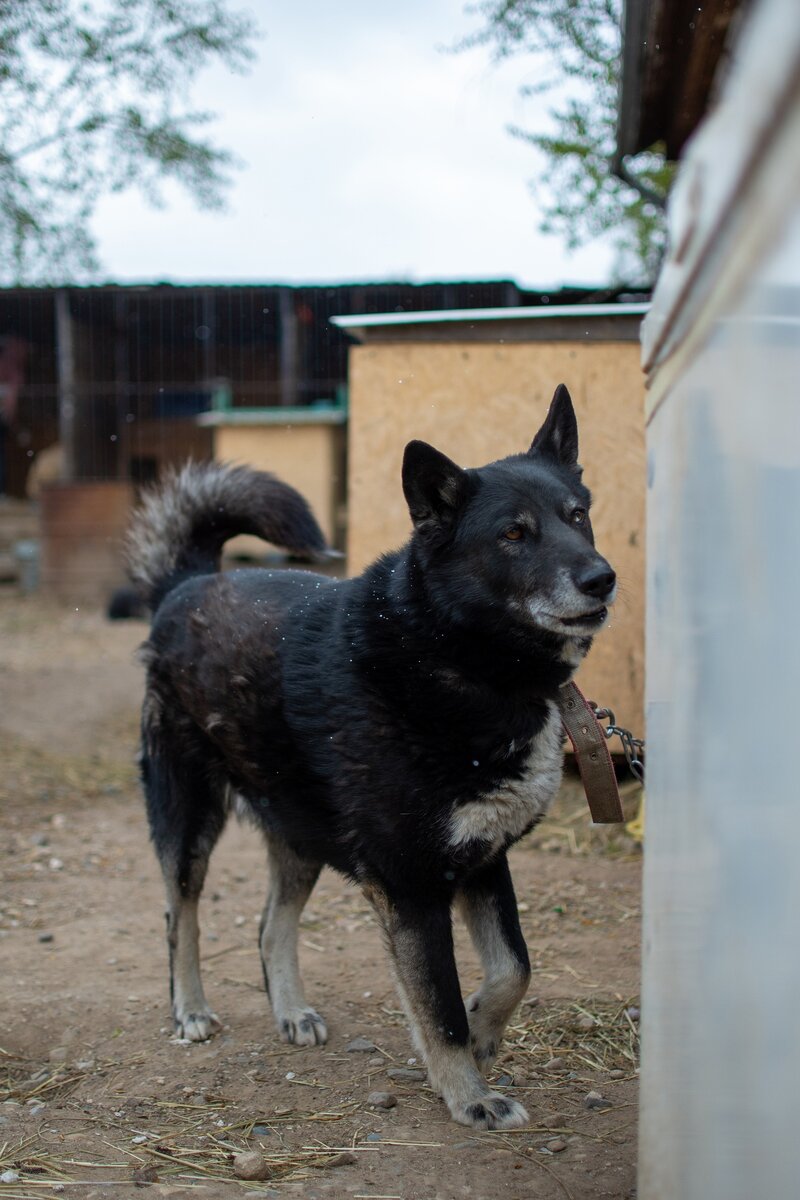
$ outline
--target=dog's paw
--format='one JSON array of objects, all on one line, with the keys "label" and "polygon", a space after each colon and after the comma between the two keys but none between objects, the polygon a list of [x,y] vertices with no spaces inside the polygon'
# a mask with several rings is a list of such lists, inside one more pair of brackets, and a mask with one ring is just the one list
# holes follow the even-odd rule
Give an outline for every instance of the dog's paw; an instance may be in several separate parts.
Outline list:
[{"label": "dog's paw", "polygon": [[312,1008],[297,1008],[289,1011],[278,1017],[278,1024],[281,1040],[292,1044],[309,1046],[326,1044],[328,1035],[326,1026],[322,1017]]},{"label": "dog's paw", "polygon": [[481,1130],[490,1130],[511,1129],[525,1126],[529,1120],[528,1114],[523,1106],[514,1100],[493,1092],[489,1092],[473,1101],[455,1108],[451,1108],[452,1117],[460,1123]]},{"label": "dog's paw", "polygon": [[178,1037],[198,1042],[207,1040],[222,1028],[222,1024],[217,1016],[209,1010],[180,1013],[174,1013],[175,1032]]}]

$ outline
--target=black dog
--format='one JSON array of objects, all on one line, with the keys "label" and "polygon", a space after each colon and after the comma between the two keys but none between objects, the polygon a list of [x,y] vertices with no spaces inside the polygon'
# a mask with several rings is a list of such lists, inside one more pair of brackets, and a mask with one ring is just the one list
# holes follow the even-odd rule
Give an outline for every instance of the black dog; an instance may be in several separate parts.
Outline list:
[{"label": "black dog", "polygon": [[[562,728],[555,700],[607,617],[615,589],[615,573],[593,547],[588,492],[581,482],[575,414],[567,390],[561,386],[529,451],[467,471],[424,442],[411,442],[404,453],[403,484],[414,526],[410,542],[353,579],[338,581],[308,572],[253,570],[216,574],[222,543],[235,533],[250,532],[312,557],[326,554],[324,538],[301,496],[271,476],[243,468],[189,465],[146,499],[128,543],[131,572],[156,614],[145,654],[148,680],[143,714],[142,773],[152,834],[166,881],[173,1012],[177,1031],[196,1041],[220,1027],[204,996],[199,969],[197,908],[208,858],[237,796],[267,837],[272,886],[259,933],[265,981],[282,1039],[306,1045],[326,1042],[326,1024],[305,998],[297,964],[297,921],[324,863],[359,883],[378,913],[406,1012],[431,1078],[457,1121],[478,1128],[510,1128],[528,1121],[523,1106],[490,1090],[482,1075],[494,1061],[507,1021],[526,990],[530,969],[506,858],[507,849],[538,822],[558,789],[562,765]],[[454,960],[450,909],[459,905],[484,965],[485,982],[464,1005]]]}]

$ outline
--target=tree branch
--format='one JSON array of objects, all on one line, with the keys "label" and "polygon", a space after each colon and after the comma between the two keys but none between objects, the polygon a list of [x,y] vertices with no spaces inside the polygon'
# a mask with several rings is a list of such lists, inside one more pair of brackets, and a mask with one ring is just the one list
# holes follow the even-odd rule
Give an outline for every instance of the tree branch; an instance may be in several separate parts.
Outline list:
[{"label": "tree branch", "polygon": [[654,205],[663,212],[666,208],[667,200],[666,195],[659,193],[634,175],[627,166],[624,159],[615,155],[609,162],[611,173],[638,192],[645,201]]}]

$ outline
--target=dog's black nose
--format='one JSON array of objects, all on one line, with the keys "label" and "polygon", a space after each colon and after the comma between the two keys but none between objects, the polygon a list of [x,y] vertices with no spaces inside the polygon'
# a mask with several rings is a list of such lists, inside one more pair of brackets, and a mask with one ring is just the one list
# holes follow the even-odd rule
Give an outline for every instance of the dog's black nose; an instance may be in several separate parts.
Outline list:
[{"label": "dog's black nose", "polygon": [[616,574],[607,563],[597,564],[595,563],[586,568],[575,576],[575,583],[579,590],[589,596],[602,600],[608,597],[614,587],[616,580]]}]

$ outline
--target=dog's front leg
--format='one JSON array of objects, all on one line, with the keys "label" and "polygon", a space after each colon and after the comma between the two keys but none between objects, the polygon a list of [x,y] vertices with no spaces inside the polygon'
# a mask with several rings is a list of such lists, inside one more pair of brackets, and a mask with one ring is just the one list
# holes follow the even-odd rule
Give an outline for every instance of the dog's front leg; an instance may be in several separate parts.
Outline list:
[{"label": "dog's front leg", "polygon": [[470,1031],[460,989],[454,954],[450,908],[446,901],[413,902],[389,898],[385,893],[366,888],[367,894],[378,912],[394,965],[400,996],[410,1023],[415,1042],[424,1057],[432,1086],[439,1091],[456,1121],[477,1129],[499,1129],[520,1127],[528,1122],[527,1112],[519,1103],[492,1091],[477,1068],[470,1044]]},{"label": "dog's front leg", "polygon": [[519,923],[516,900],[506,856],[502,855],[498,860],[472,877],[459,894],[458,903],[481,960],[485,974],[481,988],[466,1001],[473,1050],[478,1067],[486,1073],[495,1061],[508,1020],[524,996],[530,979],[530,968],[527,950]]}]

